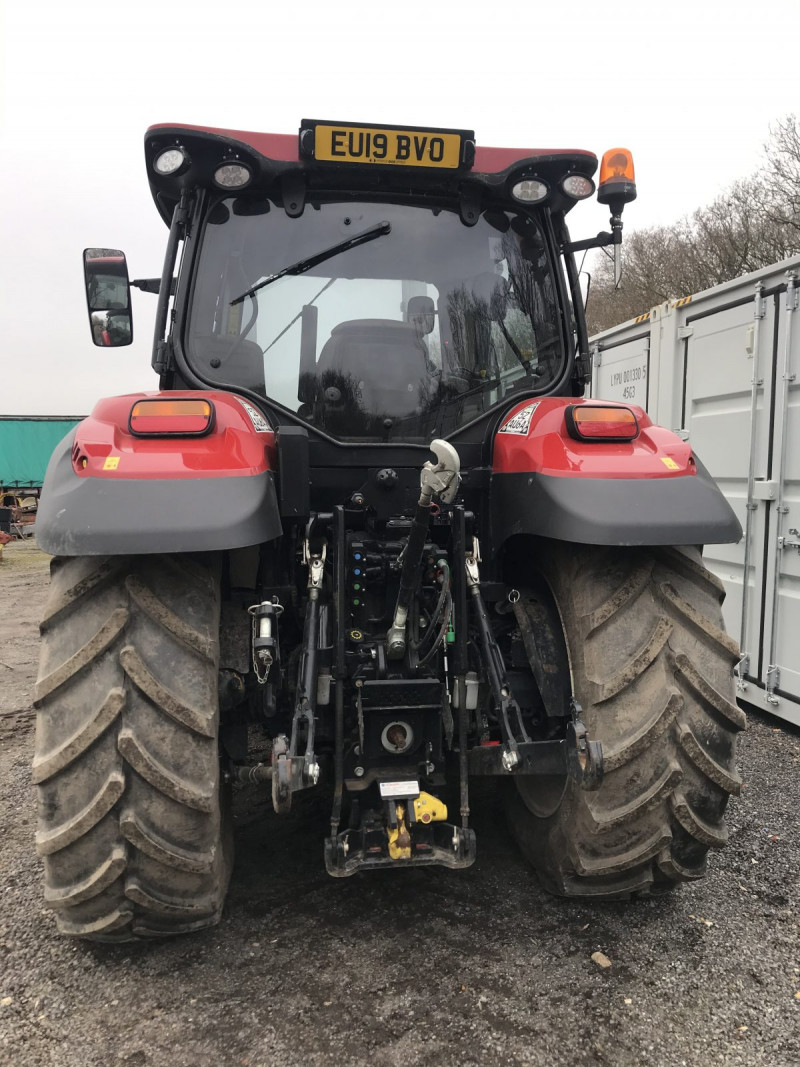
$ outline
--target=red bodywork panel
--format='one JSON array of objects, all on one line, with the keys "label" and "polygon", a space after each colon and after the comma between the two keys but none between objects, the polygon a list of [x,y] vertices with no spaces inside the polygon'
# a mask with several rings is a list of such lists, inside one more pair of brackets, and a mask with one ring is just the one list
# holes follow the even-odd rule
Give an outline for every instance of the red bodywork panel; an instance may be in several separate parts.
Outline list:
[{"label": "red bodywork panel", "polygon": [[[494,441],[493,472],[497,474],[531,472],[560,477],[633,479],[674,478],[697,474],[696,467],[690,446],[670,431],[654,425],[644,410],[639,407],[598,400],[553,397],[537,400],[522,400],[504,416]],[[568,435],[565,420],[565,408],[570,405],[592,405],[627,407],[636,415],[640,430],[636,439],[629,442],[581,442]],[[526,410],[534,408],[528,421]]]},{"label": "red bodywork panel", "polygon": [[[261,413],[252,405],[227,392],[170,391],[141,393],[102,399],[97,404],[89,417],[77,426],[72,456],[74,472],[83,478],[126,479],[186,479],[251,476],[275,469],[277,461],[274,434]],[[129,430],[130,412],[136,401],[150,398],[208,400],[213,404],[215,415],[212,431],[203,437],[156,436],[150,437],[133,436]]]},{"label": "red bodywork panel", "polygon": [[[148,128],[147,134],[156,133],[162,129],[198,132],[240,142],[254,150],[265,158],[277,161],[307,164],[299,155],[299,135],[274,134],[191,125],[179,123],[159,123]],[[474,163],[471,169],[476,172],[494,174],[503,172],[514,164],[539,157],[566,156],[582,156],[596,164],[597,160],[593,152],[577,149],[524,149],[489,147],[476,145]]]}]

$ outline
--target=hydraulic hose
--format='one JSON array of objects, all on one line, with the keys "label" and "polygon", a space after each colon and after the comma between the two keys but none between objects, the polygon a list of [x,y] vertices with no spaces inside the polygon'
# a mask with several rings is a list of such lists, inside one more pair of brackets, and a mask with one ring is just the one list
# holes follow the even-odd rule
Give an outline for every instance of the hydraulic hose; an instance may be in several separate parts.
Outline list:
[{"label": "hydraulic hose", "polygon": [[436,606],[430,620],[428,629],[417,646],[418,653],[423,654],[430,642],[432,634],[436,632],[435,627],[441,616],[446,603],[449,599],[451,580],[451,574],[449,566],[445,560],[439,560],[438,565],[443,572],[442,586]]},{"label": "hydraulic hose", "polygon": [[449,626],[452,607],[452,599],[448,597],[442,623],[431,648],[419,662],[418,666],[423,667],[430,661],[440,647]]}]

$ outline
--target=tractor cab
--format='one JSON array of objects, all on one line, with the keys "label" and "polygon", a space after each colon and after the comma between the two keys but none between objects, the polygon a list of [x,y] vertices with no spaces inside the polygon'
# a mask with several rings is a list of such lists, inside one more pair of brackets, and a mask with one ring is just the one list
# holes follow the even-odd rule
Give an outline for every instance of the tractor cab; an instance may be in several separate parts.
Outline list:
[{"label": "tractor cab", "polygon": [[[390,128],[303,121],[297,138],[185,127],[154,127],[147,133],[146,150],[152,192],[165,219],[179,228],[185,244],[174,302],[175,326],[156,358],[167,384],[232,389],[269,404],[279,423],[306,426],[312,436],[355,444],[402,443],[424,445],[437,436],[456,435],[516,396],[580,395],[588,361],[580,293],[564,218],[577,201],[593,194],[596,159],[590,152],[479,148],[471,131]],[[618,242],[619,228],[592,243]],[[630,182],[614,216],[636,190]]]}]

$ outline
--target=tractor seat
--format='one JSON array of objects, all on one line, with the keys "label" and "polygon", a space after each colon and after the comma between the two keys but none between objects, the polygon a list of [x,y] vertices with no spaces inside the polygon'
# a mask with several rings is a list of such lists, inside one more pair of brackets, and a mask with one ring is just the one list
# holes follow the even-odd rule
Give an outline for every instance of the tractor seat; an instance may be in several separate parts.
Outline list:
[{"label": "tractor seat", "polygon": [[[259,345],[252,341],[234,336],[196,334],[191,336],[190,341],[193,354],[193,362],[202,375],[214,379],[222,378],[227,382],[233,382],[263,395],[265,391],[264,364],[263,352]],[[219,365],[212,366],[212,361],[218,361]]]},{"label": "tractor seat", "polygon": [[336,326],[322,349],[317,366],[317,379],[322,399],[343,390],[346,397],[354,397],[362,409],[373,414],[386,413],[394,417],[403,417],[417,411],[429,389],[431,373],[427,350],[416,325],[396,320],[363,319],[343,322]]}]

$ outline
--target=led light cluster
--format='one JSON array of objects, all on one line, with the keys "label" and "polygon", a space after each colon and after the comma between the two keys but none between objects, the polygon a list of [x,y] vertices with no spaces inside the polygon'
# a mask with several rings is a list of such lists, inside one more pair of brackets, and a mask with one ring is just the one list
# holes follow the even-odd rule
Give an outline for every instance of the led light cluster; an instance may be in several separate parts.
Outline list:
[{"label": "led light cluster", "polygon": [[539,203],[546,199],[549,193],[549,188],[546,183],[535,179],[526,179],[515,184],[511,189],[511,193],[514,198],[522,202],[531,203]]},{"label": "led light cluster", "polygon": [[[152,164],[154,171],[161,177],[175,177],[185,172],[191,163],[190,156],[184,147],[178,144],[161,150],[155,155]],[[237,159],[226,159],[216,167],[213,176],[215,184],[224,189],[240,189],[249,184],[252,178],[251,168]]]},{"label": "led light cluster", "polygon": [[251,179],[251,173],[250,168],[239,162],[230,161],[222,164],[214,171],[214,180],[217,185],[226,189],[238,189],[243,187],[249,183]]},{"label": "led light cluster", "polygon": [[174,176],[186,170],[190,162],[190,158],[183,146],[177,145],[161,151],[155,158],[153,162],[153,168],[160,176]]},{"label": "led light cluster", "polygon": [[[511,191],[512,196],[519,201],[527,203],[541,203],[550,195],[550,189],[547,183],[537,178],[529,178],[518,182],[512,186]],[[594,181],[582,175],[572,174],[564,178],[560,183],[561,190],[573,200],[582,200],[592,195],[595,189]]]},{"label": "led light cluster", "polygon": [[595,189],[594,181],[582,175],[573,174],[566,177],[561,183],[561,187],[564,192],[573,199],[580,200],[585,199],[592,195]]}]

